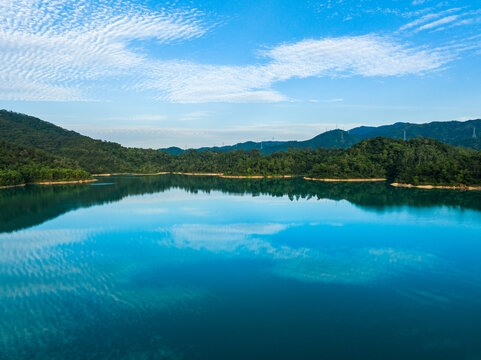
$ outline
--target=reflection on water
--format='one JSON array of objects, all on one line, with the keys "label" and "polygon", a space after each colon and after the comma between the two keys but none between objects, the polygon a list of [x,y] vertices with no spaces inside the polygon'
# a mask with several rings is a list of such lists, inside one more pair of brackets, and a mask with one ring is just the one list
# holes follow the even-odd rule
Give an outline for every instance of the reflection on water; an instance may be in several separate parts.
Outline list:
[{"label": "reflection on water", "polygon": [[108,186],[62,185],[51,187],[32,186],[0,192],[0,359],[408,359],[481,359],[479,339],[481,316],[481,208],[480,193],[399,189],[380,184],[329,184],[308,182],[298,179],[244,180],[178,176],[110,178]]},{"label": "reflection on water", "polygon": [[481,210],[481,191],[453,191],[395,188],[383,183],[329,183],[306,181],[298,178],[286,179],[226,179],[215,177],[171,175],[161,176],[133,176],[109,177],[109,182],[103,182],[87,184],[70,184],[50,186],[30,186],[6,189],[0,189],[0,209],[9,209],[9,211],[0,211],[0,232],[12,231],[39,224],[71,210],[118,201],[128,196],[157,193],[172,189],[182,189],[191,193],[219,191],[224,193],[253,196],[267,195],[275,197],[287,197],[291,200],[308,199],[321,199],[346,200],[358,206],[379,212],[403,206],[418,207],[435,207],[446,206],[461,209],[472,209]]}]

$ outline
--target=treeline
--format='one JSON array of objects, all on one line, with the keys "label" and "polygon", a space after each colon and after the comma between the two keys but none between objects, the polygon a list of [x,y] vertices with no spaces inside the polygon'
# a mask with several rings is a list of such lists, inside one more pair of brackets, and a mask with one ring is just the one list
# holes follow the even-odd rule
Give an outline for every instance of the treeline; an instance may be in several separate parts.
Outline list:
[{"label": "treeline", "polygon": [[71,160],[63,158],[58,158],[39,150],[19,146],[0,140],[0,186],[4,186],[15,185],[33,182],[46,181],[64,181],[90,179],[91,177],[90,173],[80,168],[76,163]]},{"label": "treeline", "polygon": [[199,172],[218,173],[249,176],[288,175],[306,176],[316,178],[385,178],[390,181],[418,185],[422,184],[443,185],[481,185],[481,151],[452,146],[432,139],[418,138],[405,141],[398,139],[379,137],[364,140],[346,149],[306,148],[273,153],[266,155],[257,150],[235,150],[227,152],[201,151],[191,150],[178,155],[172,155],[165,152],[151,149],[127,148],[116,143],[96,140],[59,127],[31,116],[0,110],[0,186],[39,181],[56,181],[88,179],[90,174],[109,173]]},{"label": "treeline", "polygon": [[161,176],[115,177],[109,181],[115,182],[115,186],[86,186],[85,184],[61,185],[54,187],[7,189],[0,191],[0,209],[7,208],[12,210],[0,212],[0,232],[13,231],[39,224],[74,209],[118,201],[128,196],[156,193],[172,189],[182,189],[192,193],[218,191],[228,194],[281,197],[285,196],[294,201],[300,199],[321,199],[346,200],[361,207],[383,211],[398,207],[436,207],[445,206],[481,210],[481,192],[471,192],[432,190],[394,188],[383,182],[343,183],[330,183],[306,181],[301,178],[277,179],[230,179],[206,176],[199,177],[176,175]]},{"label": "treeline", "polygon": [[406,141],[379,137],[365,140],[347,149],[305,149],[274,153],[264,156],[257,150],[248,151],[214,152],[207,151],[199,152],[193,150],[177,156],[172,156],[168,168],[173,171],[186,172],[217,172],[229,175],[245,175],[249,176],[262,175],[299,175],[317,178],[353,179],[360,178],[385,178],[391,181],[416,185],[422,184],[443,185],[481,185],[481,151],[455,147],[430,139],[419,138]]},{"label": "treeline", "polygon": [[21,147],[0,141],[0,185],[8,185],[39,181],[79,180],[89,178],[91,173],[118,172],[186,172],[221,173],[228,175],[259,176],[294,175],[321,178],[347,179],[352,178],[385,178],[390,181],[417,185],[421,184],[444,185],[481,185],[481,152],[464,148],[453,147],[434,140],[421,138],[405,141],[379,137],[363,141],[347,149],[301,149],[262,155],[258,150],[221,152],[201,151],[192,150],[176,156],[152,150],[125,148],[118,145],[113,152],[107,156],[78,149],[63,150],[71,156],[59,158],[39,150]]},{"label": "treeline", "polygon": [[448,145],[435,140],[419,138],[406,141],[379,137],[373,139],[365,140],[346,150],[340,152],[331,157],[327,161],[314,165],[310,173],[314,177],[353,178],[386,178],[391,181],[416,185],[424,184],[439,185],[481,185],[481,151]]},{"label": "treeline", "polygon": [[168,164],[168,155],[163,152],[151,149],[130,148],[124,147],[117,143],[93,139],[75,132],[67,130],[37,118],[23,114],[0,110],[0,139],[24,147],[37,149],[60,158],[72,160],[79,167],[93,174],[116,172],[154,172],[166,169],[165,165]]}]

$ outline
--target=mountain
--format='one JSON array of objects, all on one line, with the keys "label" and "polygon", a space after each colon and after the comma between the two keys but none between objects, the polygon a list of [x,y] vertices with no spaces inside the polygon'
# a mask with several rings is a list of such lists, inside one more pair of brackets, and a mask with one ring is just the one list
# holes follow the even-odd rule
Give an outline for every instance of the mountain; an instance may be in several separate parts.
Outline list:
[{"label": "mountain", "polygon": [[286,151],[290,148],[297,149],[295,148],[304,149],[309,148],[313,149],[317,149],[318,147],[329,148],[348,148],[358,142],[356,138],[354,137],[348,132],[341,130],[337,129],[322,133],[313,138],[309,140],[303,141],[289,141],[282,144],[276,145],[271,147],[267,147],[263,153],[267,154],[280,151]]},{"label": "mountain", "polygon": [[[463,147],[456,147],[428,138],[418,138],[405,141],[389,137],[398,137],[396,132],[388,133],[389,129],[397,131],[411,131],[416,134],[436,133],[452,141],[467,141],[461,135],[467,126],[473,128],[473,122],[451,124],[449,131],[444,130],[442,123],[424,127],[417,125],[399,123],[390,127],[362,128],[353,133],[340,130],[329,131],[307,141],[271,142],[262,143],[270,153],[266,155],[258,151],[188,151],[175,156],[153,149],[127,148],[115,143],[93,139],[30,116],[0,110],[0,184],[10,185],[36,181],[90,178],[90,173],[120,173],[125,172],[146,173],[167,172],[202,173],[219,173],[235,176],[305,176],[317,178],[354,179],[385,178],[389,180],[414,184],[455,185],[481,185],[481,152]],[[377,131],[383,131],[388,137],[370,137]],[[256,143],[248,142],[245,146],[255,150]],[[276,151],[291,148],[295,151]],[[322,145],[333,148],[326,150]],[[415,133],[413,129],[424,130]],[[477,137],[470,138],[476,143]],[[361,137],[367,138],[359,141]]]},{"label": "mountain", "polygon": [[[209,147],[202,147],[195,150],[202,151],[207,150],[225,152],[235,150],[242,150],[246,151],[255,150],[259,150],[263,154],[269,154],[280,151],[287,151],[291,148],[307,149],[308,148],[317,149],[318,147],[331,148],[347,148],[358,142],[357,138],[352,136],[349,132],[337,129],[322,133],[311,139],[304,141],[269,141],[257,142],[249,141],[233,145]],[[168,148],[163,148],[158,150],[171,154],[177,155],[186,151],[175,146]]]},{"label": "mountain", "polygon": [[[308,148],[316,149],[317,147],[332,148],[347,148],[363,140],[380,136],[391,138],[411,139],[421,136],[425,138],[431,138],[455,146],[461,146],[481,150],[481,119],[476,120],[464,121],[434,122],[423,124],[404,123],[400,122],[395,124],[376,127],[361,126],[348,131],[338,130],[333,130],[322,133],[311,139],[304,141],[277,141],[255,142],[250,141],[229,146],[215,147],[204,147],[196,150],[227,151],[238,149],[247,150],[258,149],[264,154],[268,154],[280,151],[288,151],[290,147],[299,149]],[[168,149],[159,149],[172,154],[179,154],[185,151],[179,148],[175,148],[175,153]]]},{"label": "mountain", "polygon": [[163,151],[171,155],[178,155],[183,153],[184,151],[184,150],[178,147],[173,147],[175,146],[163,149]]},{"label": "mountain", "polygon": [[434,122],[423,124],[404,123],[400,122],[395,124],[376,127],[360,127],[350,130],[349,133],[356,137],[360,141],[369,138],[381,136],[391,138],[404,138],[409,139],[421,136],[425,138],[431,138],[451,145],[468,147],[476,149],[481,149],[481,119],[465,121]]},{"label": "mountain", "polygon": [[156,150],[149,149],[127,148],[116,143],[94,139],[60,127],[34,117],[4,110],[0,110],[0,140],[13,143],[18,146],[36,149],[55,156],[68,159],[87,171],[93,173],[126,172],[153,172],[162,171],[167,155]]}]

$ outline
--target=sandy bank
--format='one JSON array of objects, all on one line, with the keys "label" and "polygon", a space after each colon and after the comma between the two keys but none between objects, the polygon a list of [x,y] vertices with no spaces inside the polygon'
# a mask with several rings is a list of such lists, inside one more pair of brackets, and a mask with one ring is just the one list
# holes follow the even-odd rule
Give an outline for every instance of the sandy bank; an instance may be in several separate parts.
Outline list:
[{"label": "sandy bank", "polygon": [[391,186],[398,187],[412,188],[429,189],[442,189],[463,190],[481,190],[481,186],[467,186],[463,185],[455,186],[445,186],[425,185],[416,185],[408,184],[396,183],[392,183]]},{"label": "sandy bank", "polygon": [[93,177],[100,177],[119,176],[129,175],[136,176],[144,176],[155,175],[159,175],[172,174],[169,172],[159,172],[155,173],[108,173],[96,174],[92,174]]},{"label": "sandy bank", "polygon": [[319,178],[315,178],[303,177],[303,179],[313,181],[333,182],[373,182],[384,181],[388,180],[384,178],[360,179],[335,179],[323,178],[325,179]]},{"label": "sandy bank", "polygon": [[234,175],[225,175],[222,173],[201,173],[179,172],[160,172],[156,173],[115,173],[95,174],[91,176],[98,177],[104,177],[122,175],[148,176],[151,175],[163,175],[170,174],[192,176],[215,176],[224,178],[247,179],[251,179],[274,178],[289,178],[296,177],[293,175],[271,175],[267,176],[257,175],[248,176]]},{"label": "sandy bank", "polygon": [[26,184],[19,184],[15,185],[10,185],[4,186],[0,186],[0,189],[4,189],[8,188],[19,187],[26,186]]},{"label": "sandy bank", "polygon": [[219,175],[224,178],[244,179],[253,179],[272,178],[292,178],[297,176],[291,175],[276,175],[262,176],[258,175],[254,176],[245,176],[227,175]]},{"label": "sandy bank", "polygon": [[11,188],[16,187],[20,187],[33,184],[38,185],[51,185],[62,184],[81,183],[85,183],[99,181],[96,179],[89,179],[87,180],[83,180],[63,181],[58,181],[38,182],[34,182],[21,184],[4,186],[0,186],[0,189]]},{"label": "sandy bank", "polygon": [[173,174],[183,175],[194,176],[215,176],[224,178],[241,179],[253,179],[274,178],[291,178],[295,176],[293,175],[271,175],[267,176],[259,175],[251,175],[253,176],[245,175],[225,175],[222,173],[190,173],[174,172]]},{"label": "sandy bank", "polygon": [[63,184],[78,183],[86,183],[98,181],[97,179],[90,179],[86,180],[82,180],[64,181],[54,181],[42,182],[38,182],[28,183],[28,184],[47,185]]},{"label": "sandy bank", "polygon": [[196,176],[217,176],[222,177],[223,175],[223,173],[193,173],[175,172],[171,173],[174,174],[179,175]]}]

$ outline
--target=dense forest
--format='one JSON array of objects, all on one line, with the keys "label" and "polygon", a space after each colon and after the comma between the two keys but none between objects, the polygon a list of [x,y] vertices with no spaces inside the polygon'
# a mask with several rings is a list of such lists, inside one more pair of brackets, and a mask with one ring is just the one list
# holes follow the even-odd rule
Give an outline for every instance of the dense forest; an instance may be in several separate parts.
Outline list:
[{"label": "dense forest", "polygon": [[152,149],[127,148],[115,143],[96,140],[26,115],[0,111],[0,186],[45,180],[64,180],[87,179],[91,174],[132,172],[137,173],[172,172],[198,172],[248,176],[287,175],[342,179],[355,178],[385,178],[392,182],[440,185],[481,185],[481,151],[448,145],[432,139],[418,138],[407,140],[379,137],[364,140],[346,149],[336,148],[291,148],[287,151],[262,154],[258,149],[248,150],[235,150],[226,152],[206,150],[202,151],[192,150],[176,155]]},{"label": "dense forest", "polygon": [[86,171],[78,167],[73,161],[63,158],[58,158],[39,150],[14,145],[0,140],[0,186],[5,186],[21,184],[40,181],[64,181],[90,179],[91,175]]},{"label": "dense forest", "polygon": [[168,170],[183,172],[216,172],[228,175],[298,175],[319,178],[347,179],[352,178],[385,178],[392,182],[409,183],[415,185],[423,184],[440,185],[481,185],[481,152],[465,148],[455,147],[430,139],[417,138],[406,141],[380,137],[365,140],[347,149],[308,149],[294,150],[263,155],[257,150],[246,151],[240,150],[224,152],[197,151],[193,150],[177,156],[172,156]]}]

